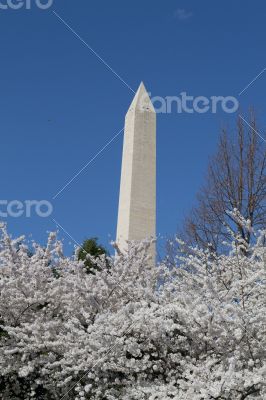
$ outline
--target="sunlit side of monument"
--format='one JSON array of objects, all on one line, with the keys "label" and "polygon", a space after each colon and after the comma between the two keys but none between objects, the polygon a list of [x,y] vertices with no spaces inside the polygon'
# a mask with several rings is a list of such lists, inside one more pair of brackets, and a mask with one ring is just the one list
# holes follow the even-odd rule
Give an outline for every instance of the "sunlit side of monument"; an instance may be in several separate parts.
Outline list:
[{"label": "sunlit side of monument", "polygon": [[[126,249],[128,241],[140,241],[144,239],[156,237],[156,113],[143,83],[142,82],[126,115],[124,137],[121,178],[117,231],[117,242],[119,247],[122,251]],[[155,263],[155,244],[150,249],[152,259]]]}]

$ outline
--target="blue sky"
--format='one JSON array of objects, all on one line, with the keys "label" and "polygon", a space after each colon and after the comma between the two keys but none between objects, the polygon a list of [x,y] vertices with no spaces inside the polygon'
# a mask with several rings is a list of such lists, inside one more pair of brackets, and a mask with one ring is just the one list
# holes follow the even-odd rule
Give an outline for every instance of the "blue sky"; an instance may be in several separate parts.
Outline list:
[{"label": "blue sky", "polygon": [[[170,0],[166,2],[146,0],[122,1],[54,0],[52,7],[41,11],[32,0],[31,9],[0,9],[1,87],[0,95],[1,169],[1,199],[13,200],[46,199],[53,202],[54,210],[51,218],[7,218],[8,228],[12,235],[32,234],[35,240],[45,243],[47,231],[55,230],[54,218],[78,243],[86,237],[97,236],[104,245],[115,238],[122,148],[121,134],[63,190],[57,198],[52,199],[123,127],[125,114],[133,96],[129,86],[135,91],[142,79],[153,96],[177,96],[182,90],[193,96],[236,96],[240,102],[241,111],[245,117],[249,105],[255,106],[262,134],[265,126],[265,94],[266,72],[261,73],[266,66],[265,37],[266,4],[261,1],[186,1]],[[158,114],[158,205],[158,233],[164,236],[174,233],[195,200],[196,193],[204,179],[209,158],[215,150],[221,127],[234,127],[236,114],[227,114],[221,111],[215,114]],[[116,72],[111,71],[70,29],[65,26],[59,16]],[[71,252],[71,241],[65,232],[61,231],[60,236],[65,239],[67,252]],[[239,93],[260,73],[259,77],[238,97]],[[121,82],[116,73],[126,82]],[[1,5],[7,0],[0,0]]]}]

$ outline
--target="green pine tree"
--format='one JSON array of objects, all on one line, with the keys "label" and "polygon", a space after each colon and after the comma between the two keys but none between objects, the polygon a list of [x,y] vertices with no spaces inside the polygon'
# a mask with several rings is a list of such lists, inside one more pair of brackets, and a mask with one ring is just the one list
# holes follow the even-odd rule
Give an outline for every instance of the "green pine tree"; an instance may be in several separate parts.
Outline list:
[{"label": "green pine tree", "polygon": [[88,273],[92,273],[95,274],[95,272],[100,269],[99,268],[96,263],[88,258],[87,256],[90,255],[96,259],[98,258],[102,255],[104,255],[109,256],[108,252],[102,245],[98,244],[98,238],[93,238],[85,239],[78,253],[78,260],[82,260]]}]

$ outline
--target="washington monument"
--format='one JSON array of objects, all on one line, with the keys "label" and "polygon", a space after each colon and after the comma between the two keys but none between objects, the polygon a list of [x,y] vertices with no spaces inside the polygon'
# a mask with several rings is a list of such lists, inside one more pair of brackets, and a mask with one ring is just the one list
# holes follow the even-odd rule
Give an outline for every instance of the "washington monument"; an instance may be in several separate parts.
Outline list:
[{"label": "washington monument", "polygon": [[[117,242],[121,250],[125,249],[127,245],[127,241],[137,241],[156,236],[156,113],[152,103],[143,83],[141,83],[126,115],[124,137],[120,190],[117,231]],[[155,245],[151,247],[151,257],[155,262]]]}]

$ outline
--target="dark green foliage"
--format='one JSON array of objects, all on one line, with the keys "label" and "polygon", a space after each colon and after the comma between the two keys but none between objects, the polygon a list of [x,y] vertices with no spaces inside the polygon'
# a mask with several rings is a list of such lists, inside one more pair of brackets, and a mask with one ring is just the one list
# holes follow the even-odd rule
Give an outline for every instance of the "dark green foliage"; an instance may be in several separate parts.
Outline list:
[{"label": "dark green foliage", "polygon": [[89,238],[84,241],[82,246],[78,253],[78,259],[84,261],[84,264],[88,273],[92,273],[94,274],[99,268],[95,262],[88,257],[88,255],[89,255],[96,259],[100,257],[101,255],[105,255],[108,256],[108,253],[106,249],[98,243],[98,238]]},{"label": "dark green foliage", "polygon": [[4,325],[4,321],[2,320],[0,320],[0,341],[3,337],[4,338],[8,337],[8,333],[3,329]]}]

